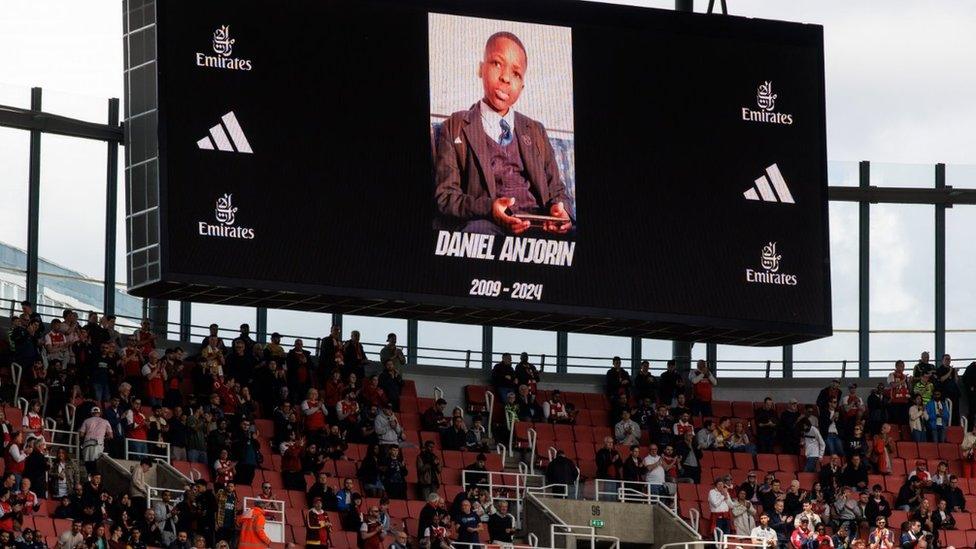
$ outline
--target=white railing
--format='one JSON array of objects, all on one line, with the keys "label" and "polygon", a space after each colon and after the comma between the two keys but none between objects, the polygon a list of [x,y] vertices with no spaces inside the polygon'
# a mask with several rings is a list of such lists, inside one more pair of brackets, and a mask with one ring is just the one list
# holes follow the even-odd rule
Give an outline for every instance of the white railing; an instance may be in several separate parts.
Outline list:
[{"label": "white railing", "polygon": [[285,502],[280,500],[268,500],[252,497],[244,497],[243,508],[245,513],[253,507],[260,506],[264,511],[266,521],[265,524],[265,532],[273,543],[283,543],[285,539],[284,531],[285,525]]},{"label": "white railing", "polygon": [[77,429],[75,422],[76,419],[77,407],[69,402],[65,404],[65,417],[69,430],[73,431]]},{"label": "white railing", "polygon": [[11,373],[13,378],[14,386],[14,393],[13,398],[17,398],[19,394],[20,387],[22,375],[22,367],[17,363],[15,362],[11,364]]},{"label": "white railing", "polygon": [[721,538],[721,544],[732,545],[736,547],[768,547],[761,544],[754,543],[752,537],[749,535],[723,534]]},{"label": "white railing", "polygon": [[[632,502],[648,504],[655,503],[660,503],[667,508],[675,512],[677,511],[677,496],[664,494],[656,495],[651,493],[651,484],[643,481],[629,481],[605,479],[595,479],[595,499],[600,500],[602,496],[614,496],[618,502]],[[657,485],[663,489],[665,485]]]},{"label": "white railing", "polygon": [[504,469],[507,465],[508,450],[504,444],[498,443],[496,445],[496,452],[501,456],[502,460],[502,469]]},{"label": "white railing", "polygon": [[[589,540],[590,544],[590,549],[596,549],[597,541],[610,541],[609,549],[620,549],[620,538],[613,536],[596,534],[595,527],[591,526],[550,523],[550,539],[551,545],[559,547],[579,547],[579,541]],[[557,536],[561,537],[566,541],[563,543],[556,543]],[[582,530],[585,533],[577,533]]]},{"label": "white railing", "polygon": [[487,409],[487,421],[486,425],[489,432],[491,431],[493,423],[492,424],[495,398],[494,392],[490,391],[485,391],[485,397]]},{"label": "white railing", "polygon": [[505,420],[509,433],[508,448],[510,457],[515,458],[514,445],[515,439],[514,435],[515,431],[515,426],[517,422],[517,419],[513,417],[508,415],[507,412],[502,412],[506,414]]},{"label": "white railing", "polygon": [[530,493],[536,496],[549,497],[568,497],[569,493],[569,486],[565,484],[557,483],[555,484],[549,484],[538,487],[529,487],[526,489],[526,493]]},{"label": "white railing", "polygon": [[701,514],[699,510],[695,507],[691,507],[688,512],[689,518],[688,520],[689,524],[696,534],[699,533],[700,521]]},{"label": "white railing", "polygon": [[55,451],[59,448],[65,448],[68,454],[81,460],[80,436],[78,432],[74,430],[63,430],[57,429],[57,424],[53,418],[44,418],[44,424],[45,426],[42,432],[47,443],[51,450]]},{"label": "white railing", "polygon": [[435,404],[436,404],[436,401],[443,398],[444,392],[440,387],[435,385],[433,388],[433,392]]},{"label": "white railing", "polygon": [[522,471],[518,473],[491,471],[478,471],[462,470],[462,485],[466,490],[469,485],[469,476],[478,477],[483,477],[483,480],[475,485],[487,490],[489,497],[492,501],[499,500],[507,501],[514,514],[517,518],[522,517],[523,501],[529,488],[529,479],[535,480],[534,484],[543,485],[544,481],[544,476]]},{"label": "white railing", "polygon": [[537,433],[535,429],[530,427],[527,431],[527,433],[529,444],[529,472],[533,474],[535,473],[536,452],[537,438]]},{"label": "white railing", "polygon": [[741,549],[752,548],[763,549],[763,545],[751,543],[751,538],[749,543],[730,542],[713,540],[702,540],[687,542],[676,542],[662,545],[657,549],[734,549],[743,548]]},{"label": "white railing", "polygon": [[153,504],[159,501],[162,501],[162,493],[167,492],[173,494],[173,499],[172,497],[171,502],[174,506],[183,500],[184,490],[164,488],[152,486],[148,486],[147,508],[152,508]]},{"label": "white railing", "polygon": [[[162,442],[125,438],[125,460],[140,460],[144,458],[156,459],[164,461],[168,464],[171,464],[171,452],[170,443]],[[143,451],[138,450],[140,443],[145,450]]]}]

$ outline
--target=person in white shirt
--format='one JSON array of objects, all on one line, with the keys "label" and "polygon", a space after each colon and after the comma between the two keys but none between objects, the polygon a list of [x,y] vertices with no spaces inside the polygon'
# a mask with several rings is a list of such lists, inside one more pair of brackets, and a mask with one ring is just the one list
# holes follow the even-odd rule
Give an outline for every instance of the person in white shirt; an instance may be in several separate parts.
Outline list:
[{"label": "person in white shirt", "polygon": [[614,426],[614,435],[617,443],[629,445],[640,444],[641,432],[640,426],[634,421],[631,418],[630,412],[627,409],[621,412],[621,420]]},{"label": "person in white shirt", "polygon": [[711,525],[709,531],[714,531],[716,527],[721,530],[724,534],[732,534],[730,510],[733,502],[728,490],[723,480],[716,480],[714,484],[714,488],[710,490],[707,498],[711,517]]},{"label": "person in white shirt", "polygon": [[664,493],[665,471],[661,462],[661,457],[658,453],[658,448],[656,444],[651,444],[648,449],[648,455],[644,458],[643,463],[646,468],[645,480],[649,485],[651,495],[660,495]]},{"label": "person in white shirt", "polygon": [[806,462],[804,472],[816,472],[817,465],[824,453],[826,446],[825,442],[818,429],[805,420],[801,424],[802,441],[805,450]]},{"label": "person in white shirt", "polygon": [[817,526],[821,523],[821,519],[819,515],[812,510],[812,505],[810,501],[804,501],[802,504],[802,512],[797,514],[794,520],[794,526],[799,528],[801,520],[805,518],[808,520],[810,528],[815,530]]},{"label": "person in white shirt", "polygon": [[776,531],[769,527],[769,523],[770,519],[768,514],[762,513],[759,518],[759,525],[752,529],[750,535],[752,544],[772,548],[777,547],[777,536]]}]

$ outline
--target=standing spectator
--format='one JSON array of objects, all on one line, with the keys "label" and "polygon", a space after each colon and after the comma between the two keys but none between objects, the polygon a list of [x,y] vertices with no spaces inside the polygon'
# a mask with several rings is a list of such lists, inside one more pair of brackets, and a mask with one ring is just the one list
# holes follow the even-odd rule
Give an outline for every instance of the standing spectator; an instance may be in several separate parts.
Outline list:
[{"label": "standing spectator", "polygon": [[67,365],[70,359],[70,344],[66,335],[60,319],[55,318],[51,322],[50,329],[44,336],[42,342],[45,352],[47,364],[49,364],[56,359],[63,365]]},{"label": "standing spectator", "polygon": [[238,433],[234,438],[233,448],[234,453],[238,458],[235,468],[235,482],[248,486],[252,484],[256,469],[262,460],[260,448],[259,434],[255,426],[248,419],[240,422]]},{"label": "standing spectator", "polygon": [[363,346],[360,340],[361,336],[359,331],[354,330],[350,334],[350,340],[345,343],[344,350],[344,377],[348,379],[350,374],[355,373],[359,380],[365,379],[365,368],[368,363],[368,359]]},{"label": "standing spectator", "polygon": [[13,474],[15,478],[15,485],[19,484],[24,471],[27,455],[24,450],[24,435],[22,431],[17,431],[12,436],[12,440],[4,454],[4,471],[7,476]]},{"label": "standing spectator", "polygon": [[872,493],[865,511],[865,517],[870,523],[874,523],[879,516],[887,519],[891,516],[892,510],[891,505],[882,493],[882,486],[877,484],[872,487]]},{"label": "standing spectator", "polygon": [[516,530],[515,525],[515,517],[508,513],[509,504],[507,500],[499,500],[495,513],[491,514],[488,520],[488,531],[491,544],[511,544],[513,540],[513,536]]},{"label": "standing spectator", "polygon": [[976,360],[967,366],[960,381],[963,389],[967,397],[967,401],[969,404],[969,408],[967,416],[972,424],[976,409]]},{"label": "standing spectator", "polygon": [[826,406],[821,408],[820,424],[820,428],[825,430],[826,436],[826,454],[844,456],[844,446],[841,438],[842,422],[842,412],[838,404],[837,399],[831,397],[826,404]]},{"label": "standing spectator", "polygon": [[880,433],[874,435],[871,447],[870,460],[879,474],[890,474],[892,467],[891,455],[895,452],[895,444],[890,435],[891,428],[891,424],[882,424]]},{"label": "standing spectator", "polygon": [[96,471],[95,463],[100,455],[105,452],[105,441],[113,438],[113,430],[111,425],[108,421],[101,417],[101,411],[99,407],[94,407],[90,410],[92,415],[82,423],[79,433],[82,440],[82,457],[86,468],[90,473]]},{"label": "standing spectator", "polygon": [[382,407],[382,412],[377,415],[374,421],[374,431],[377,437],[378,444],[386,446],[398,446],[403,438],[403,429],[390,405]]},{"label": "standing spectator", "polygon": [[872,435],[879,432],[882,424],[889,420],[889,416],[890,398],[886,392],[885,384],[879,383],[869,396],[867,402],[867,432]]},{"label": "standing spectator", "polygon": [[148,471],[152,468],[153,464],[152,459],[143,457],[140,462],[131,468],[131,481],[129,493],[134,508],[142,510],[148,508],[146,503],[148,496],[148,485],[145,478]]},{"label": "standing spectator", "polygon": [[822,389],[818,395],[816,402],[817,405],[821,410],[825,408],[827,403],[832,399],[840,401],[842,394],[840,386],[840,379],[833,379],[828,387]]},{"label": "standing spectator", "polygon": [[959,414],[958,405],[961,392],[959,384],[958,373],[951,363],[951,356],[945,353],[942,358],[942,362],[935,371],[933,381],[934,385],[934,389],[939,391],[946,400],[952,402],[951,418],[953,423],[958,423],[959,419]]},{"label": "standing spectator", "polygon": [[679,478],[690,479],[694,484],[699,484],[701,480],[701,466],[702,452],[696,441],[696,436],[692,433],[686,432],[681,440],[678,440],[675,446],[675,452],[679,457]]},{"label": "standing spectator", "polygon": [[809,519],[806,517],[802,517],[799,523],[790,535],[790,543],[793,549],[813,549],[812,545],[814,541],[814,533],[810,526]]},{"label": "standing spectator", "polygon": [[658,382],[650,370],[650,363],[646,360],[642,360],[638,373],[634,376],[633,383],[633,396],[638,402],[648,398],[652,401],[656,401],[658,397],[657,390]]},{"label": "standing spectator", "polygon": [[921,396],[923,404],[927,405],[932,395],[934,388],[934,386],[931,380],[933,372],[927,371],[917,378],[913,377],[913,383],[912,392]]},{"label": "standing spectator", "polygon": [[658,397],[660,402],[666,405],[670,405],[674,399],[677,392],[680,376],[676,368],[676,362],[673,360],[668,360],[666,364],[666,369],[661,375],[659,381],[659,393]]},{"label": "standing spectator", "polygon": [[887,520],[882,517],[878,517],[875,523],[876,527],[869,536],[869,546],[873,549],[893,549],[894,545],[893,536],[892,532],[887,527]]},{"label": "standing spectator", "polygon": [[906,379],[895,379],[889,389],[890,394],[889,398],[888,413],[889,421],[897,425],[906,425],[908,422],[908,410],[911,397],[911,393],[908,387]]},{"label": "standing spectator", "polygon": [[402,375],[396,363],[393,359],[387,359],[383,361],[383,370],[379,376],[379,386],[383,391],[391,405],[392,409],[396,412],[400,412],[400,399],[404,382]]},{"label": "standing spectator", "polygon": [[965,433],[961,445],[962,469],[963,473],[962,478],[976,478],[976,423],[973,423],[970,431]]},{"label": "standing spectator", "polygon": [[944,401],[942,392],[935,389],[931,399],[926,406],[926,413],[928,417],[928,425],[932,442],[941,443],[946,442],[946,429],[950,424],[950,409],[953,403]]},{"label": "standing spectator", "polygon": [[618,484],[623,463],[612,438],[608,436],[603,439],[603,446],[597,451],[595,456],[597,469],[596,474],[596,478],[604,481],[605,488],[605,492],[617,494]]},{"label": "standing spectator", "polygon": [[730,507],[730,511],[733,518],[733,524],[736,535],[744,537],[750,535],[755,526],[756,509],[746,496],[746,491],[739,490],[736,498]]},{"label": "standing spectator", "polygon": [[508,393],[514,393],[518,386],[514,369],[511,364],[512,358],[510,353],[503,353],[502,357],[500,362],[494,365],[491,375],[492,384],[496,392],[503,401],[507,400]]},{"label": "standing spectator", "polygon": [[340,376],[344,366],[344,344],[341,338],[341,327],[337,325],[333,325],[330,331],[330,335],[322,340],[319,361],[319,379],[328,379],[336,371],[340,371]]},{"label": "standing spectator", "polygon": [[777,534],[778,544],[781,547],[785,547],[788,539],[793,530],[793,517],[784,513],[784,503],[782,499],[778,499],[774,502],[770,516],[770,525]]},{"label": "standing spectator", "polygon": [[772,398],[766,397],[761,408],[755,412],[755,419],[757,427],[757,448],[760,453],[772,453],[779,424],[774,408]]},{"label": "standing spectator", "polygon": [[797,399],[791,398],[786,408],[780,415],[779,434],[781,438],[783,452],[789,454],[799,454],[799,433],[797,427],[801,414],[798,405]]},{"label": "standing spectator", "polygon": [[753,528],[750,533],[751,543],[764,548],[775,549],[778,544],[778,537],[776,531],[770,527],[770,515],[764,511],[759,517],[759,525]]},{"label": "standing spectator", "polygon": [[715,480],[713,488],[708,493],[707,500],[711,516],[711,525],[708,531],[713,531],[717,528],[724,534],[732,534],[731,509],[733,501],[723,480]]},{"label": "standing spectator", "polygon": [[800,430],[802,434],[802,439],[805,452],[806,460],[804,471],[809,472],[815,472],[817,465],[824,453],[826,445],[818,429],[810,424],[806,419],[800,424]]},{"label": "standing spectator", "polygon": [[386,491],[388,497],[394,499],[406,499],[408,470],[403,460],[399,446],[389,446],[385,457],[381,458],[380,464],[380,468],[382,484]]},{"label": "standing spectator", "polygon": [[392,362],[395,368],[399,369],[406,365],[407,362],[405,357],[401,348],[397,346],[397,335],[394,333],[388,333],[386,345],[380,350],[380,362],[385,365],[388,361]]},{"label": "standing spectator", "polygon": [[662,456],[658,454],[658,446],[652,443],[648,447],[648,454],[644,458],[643,463],[645,471],[645,477],[644,481],[648,483],[651,495],[662,495],[664,492],[664,485],[666,477]]},{"label": "standing spectator", "polygon": [[697,362],[697,369],[689,375],[689,380],[692,385],[692,396],[691,407],[692,415],[708,416],[712,416],[712,399],[713,387],[717,385],[717,381],[714,375],[710,371],[708,364],[704,359]]},{"label": "standing spectator", "polygon": [[529,354],[523,351],[520,356],[520,361],[515,368],[515,374],[517,385],[527,385],[530,391],[534,396],[537,392],[537,386],[541,379],[541,370],[529,361]]},{"label": "standing spectator", "polygon": [[575,492],[574,488],[579,477],[579,471],[576,465],[566,455],[564,450],[558,449],[555,458],[547,465],[545,477],[548,484],[559,484],[567,486],[567,495],[572,497]]},{"label": "standing spectator", "polygon": [[624,482],[624,487],[640,491],[640,484],[631,484],[628,486],[627,482],[644,482],[646,474],[646,467],[640,455],[640,446],[635,444],[630,446],[630,454],[623,463],[621,477]]},{"label": "standing spectator", "polygon": [[418,480],[418,484],[419,498],[426,500],[429,495],[438,491],[440,486],[441,462],[434,452],[434,442],[429,440],[424,443],[423,449],[418,455],[416,461]]},{"label": "standing spectator", "polygon": [[630,374],[622,368],[621,360],[619,356],[615,356],[612,360],[612,365],[605,375],[605,390],[609,399],[614,400],[621,394],[629,395],[630,386]]},{"label": "standing spectator", "polygon": [[926,442],[926,429],[929,423],[929,417],[923,400],[923,396],[916,393],[913,397],[913,403],[908,412],[909,422],[909,426],[911,433],[912,440],[915,442]]},{"label": "standing spectator", "polygon": [[529,385],[520,385],[518,388],[518,395],[517,399],[518,407],[518,418],[523,421],[542,422],[543,418],[543,408],[535,401],[535,395],[529,389]]}]

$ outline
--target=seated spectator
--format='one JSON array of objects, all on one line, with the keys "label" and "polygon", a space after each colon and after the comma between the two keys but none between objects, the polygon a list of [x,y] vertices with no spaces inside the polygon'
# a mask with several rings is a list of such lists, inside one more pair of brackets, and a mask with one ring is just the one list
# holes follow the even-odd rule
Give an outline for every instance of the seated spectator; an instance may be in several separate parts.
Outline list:
[{"label": "seated spectator", "polygon": [[342,513],[347,512],[355,507],[355,500],[359,495],[354,488],[353,480],[350,477],[343,480],[343,486],[336,494],[336,510]]},{"label": "seated spectator", "polygon": [[888,519],[891,515],[892,510],[890,504],[884,496],[882,492],[883,488],[880,484],[875,484],[872,488],[872,493],[869,499],[867,507],[864,514],[866,519],[873,524],[879,516]]},{"label": "seated spectator", "polygon": [[942,487],[940,497],[946,501],[949,511],[955,513],[962,512],[966,512],[966,501],[963,491],[958,487],[959,482],[957,476],[951,475],[948,485]]},{"label": "seated spectator", "polygon": [[949,508],[946,500],[939,500],[936,511],[932,514],[933,534],[937,536],[943,530],[951,530],[956,528],[956,521]]},{"label": "seated spectator", "polygon": [[909,409],[908,413],[909,421],[909,426],[911,433],[911,437],[914,442],[925,442],[927,437],[926,430],[928,426],[929,418],[924,402],[923,395],[916,393],[912,398],[912,405]]},{"label": "seated spectator", "polygon": [[801,511],[794,517],[794,526],[799,526],[803,520],[808,522],[811,528],[816,528],[821,523],[821,519],[819,515],[813,511],[811,501],[803,501],[801,504]]},{"label": "seated spectator", "polygon": [[922,488],[926,489],[930,487],[932,483],[931,473],[927,469],[927,462],[923,459],[917,460],[915,469],[909,474],[909,478],[917,478]]},{"label": "seated spectator", "polygon": [[800,514],[803,510],[803,503],[807,501],[807,495],[806,491],[801,489],[800,485],[798,480],[795,479],[790,482],[790,485],[785,493],[784,497],[785,509],[788,514],[796,516]]},{"label": "seated spectator", "polygon": [[821,549],[826,549],[833,548],[833,538],[827,533],[825,525],[821,523],[816,526],[815,533],[812,540],[812,546]]},{"label": "seated spectator", "polygon": [[776,531],[770,527],[770,516],[766,511],[759,516],[759,525],[754,527],[750,533],[751,543],[762,548],[775,549],[778,545],[778,537]]},{"label": "seated spectator", "polygon": [[727,442],[728,449],[734,452],[744,452],[752,454],[756,453],[755,447],[750,441],[749,434],[746,432],[744,424],[740,421],[734,423],[733,433]]},{"label": "seated spectator", "polygon": [[561,392],[557,389],[552,391],[549,399],[543,403],[543,414],[547,421],[551,423],[573,423],[568,413],[566,405],[563,401]]},{"label": "seated spectator", "polygon": [[747,479],[736,488],[736,494],[739,491],[746,491],[746,498],[754,502],[759,502],[758,497],[760,486],[758,485],[756,472],[750,471],[747,475]]},{"label": "seated spectator", "polygon": [[913,476],[908,478],[899,490],[895,504],[895,508],[902,511],[909,511],[917,506],[924,498],[921,482],[919,478]]},{"label": "seated spectator", "polygon": [[421,418],[422,430],[427,431],[436,431],[438,432],[451,426],[451,420],[445,417],[444,412],[447,405],[447,401],[441,398],[436,400],[434,404],[423,413]]},{"label": "seated spectator", "polygon": [[676,437],[683,438],[685,433],[694,433],[694,426],[690,422],[690,414],[685,413],[680,416],[678,421],[673,424],[673,432]]},{"label": "seated spectator", "polygon": [[691,417],[691,409],[688,405],[686,396],[682,393],[679,393],[676,397],[674,406],[670,408],[668,415],[673,418],[681,417],[681,415],[686,413]]},{"label": "seated spectator", "polygon": [[614,427],[614,433],[615,439],[618,444],[623,444],[632,445],[640,443],[641,435],[641,430],[639,425],[630,418],[630,412],[625,410],[620,421]]},{"label": "seated spectator", "polygon": [[354,532],[358,532],[363,524],[364,520],[363,505],[363,498],[359,493],[354,493],[345,511],[340,511],[342,514],[341,522],[343,530]]},{"label": "seated spectator", "polygon": [[489,435],[483,424],[483,419],[479,416],[474,416],[472,426],[468,429],[466,439],[466,446],[467,450],[477,452],[486,452],[491,451],[492,444],[492,440]]},{"label": "seated spectator", "polygon": [[921,523],[917,521],[907,521],[902,528],[903,531],[900,538],[900,544],[903,549],[914,549],[918,546],[918,542],[922,539],[923,535],[921,528]]},{"label": "seated spectator", "polygon": [[784,547],[789,539],[793,531],[793,517],[785,514],[783,500],[779,499],[774,502],[769,514],[770,522],[770,526],[776,532],[777,536],[778,546]]},{"label": "seated spectator", "polygon": [[518,407],[518,414],[519,420],[537,422],[543,420],[543,412],[542,408],[535,400],[535,395],[531,393],[527,385],[519,385],[517,399]]},{"label": "seated spectator", "polygon": [[380,409],[390,406],[390,402],[386,395],[384,390],[380,386],[378,376],[371,376],[367,379],[361,395],[362,400],[369,405],[375,406]]},{"label": "seated spectator", "polygon": [[781,489],[781,481],[777,479],[770,474],[762,486],[761,485],[756,496],[763,509],[772,509],[776,501],[784,502],[785,496]]},{"label": "seated spectator", "polygon": [[314,500],[319,497],[327,510],[338,510],[338,500],[336,494],[328,483],[328,473],[318,473],[316,481],[309,489],[306,495],[306,505],[310,507],[314,505]]},{"label": "seated spectator", "polygon": [[392,446],[388,448],[386,457],[380,463],[381,478],[388,497],[395,499],[407,499],[406,491],[408,470],[403,459],[399,446]]},{"label": "seated spectator", "polygon": [[[656,443],[660,446],[664,446],[671,443],[674,436],[673,431],[673,419],[668,414],[668,408],[663,405],[659,405],[657,409],[657,414],[651,417],[647,423],[647,427],[650,440]],[[717,436],[715,430],[712,430],[713,435]],[[718,444],[716,442],[713,446]]]},{"label": "seated spectator", "polygon": [[451,427],[441,432],[441,445],[443,450],[466,450],[467,434],[467,428],[462,417],[454,417]]},{"label": "seated spectator", "polygon": [[710,450],[714,449],[716,445],[715,426],[713,420],[705,420],[702,427],[696,435],[696,442],[700,450]]},{"label": "seated spectator", "polygon": [[464,467],[462,477],[466,479],[465,489],[469,489],[473,487],[488,487],[489,473],[487,467],[487,456],[483,453],[479,453],[474,462]]},{"label": "seated spectator", "polygon": [[915,510],[908,515],[910,519],[920,522],[924,531],[929,532],[934,532],[934,528],[933,513],[930,502],[926,499],[922,499]]},{"label": "seated spectator", "polygon": [[847,465],[844,469],[841,478],[843,485],[855,487],[860,490],[865,490],[867,486],[869,472],[867,466],[862,460],[860,455],[855,454],[850,457]]}]

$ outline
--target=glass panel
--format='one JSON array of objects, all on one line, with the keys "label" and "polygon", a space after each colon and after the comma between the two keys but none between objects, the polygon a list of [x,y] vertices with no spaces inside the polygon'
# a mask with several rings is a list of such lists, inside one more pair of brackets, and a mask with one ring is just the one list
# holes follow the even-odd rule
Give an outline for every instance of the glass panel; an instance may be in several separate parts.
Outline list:
[{"label": "glass panel", "polygon": [[[102,142],[54,135],[43,135],[42,143],[39,244],[40,272],[63,277],[101,279],[104,271],[105,171],[106,161],[106,146]],[[95,307],[101,309],[103,299],[99,296]]]},{"label": "glass panel", "polygon": [[859,163],[855,161],[830,161],[828,164],[828,186],[838,186],[855,187],[859,186]]},{"label": "glass panel", "polygon": [[[117,81],[117,88],[106,88],[106,93],[104,97],[93,95],[87,95],[68,92],[55,89],[43,89],[42,100],[43,111],[82,120],[100,123],[106,123],[108,119],[108,96],[119,96],[122,89],[122,71],[110,73]],[[121,57],[121,46],[118,51]],[[105,148],[104,143],[101,148]]]},{"label": "glass panel", "polygon": [[[871,376],[885,376],[893,370],[895,361],[900,359],[905,361],[907,367],[911,367],[915,364],[923,351],[930,351],[930,356],[934,354],[934,333],[886,333],[882,334],[871,334]],[[932,362],[938,363],[934,356]]]},{"label": "glass panel", "polygon": [[[530,361],[537,366],[544,365],[546,370],[551,373],[555,372],[556,368],[557,341],[555,332],[512,328],[496,327],[493,331],[494,362],[501,359],[501,353],[506,352],[511,353],[514,363],[518,364],[520,353],[525,352],[530,355]],[[545,355],[544,362],[542,355]]]},{"label": "glass panel", "polygon": [[728,345],[718,345],[717,350],[717,376],[731,378],[766,378],[766,362],[770,361],[770,372],[769,377],[774,378],[782,377],[782,347],[755,347]]},{"label": "glass panel", "polygon": [[[650,370],[655,376],[659,376],[666,368],[666,362],[672,358],[673,343],[669,340],[642,339],[642,359],[650,361]],[[693,353],[700,347],[704,353],[705,344],[696,344],[693,348]]]},{"label": "glass panel", "polygon": [[6,83],[0,83],[0,105],[29,109],[30,105],[31,91],[29,87],[20,86]]},{"label": "glass panel", "polygon": [[173,340],[179,340],[180,301],[169,301],[167,318],[168,322],[167,329],[168,339]]},{"label": "glass panel", "polygon": [[946,185],[957,188],[976,189],[976,165],[972,164],[948,164],[946,167]]},{"label": "glass panel", "polygon": [[953,363],[956,368],[964,368],[970,363],[976,360],[976,333],[947,333],[946,338],[946,350],[953,358]]},{"label": "glass panel", "polygon": [[870,168],[870,182],[872,186],[882,187],[917,188],[934,188],[935,167],[931,164],[907,164],[876,162],[872,162]]},{"label": "glass panel", "polygon": [[[801,378],[817,378],[858,377],[858,333],[836,333],[832,336],[794,346],[793,352],[794,358],[794,377]],[[846,367],[842,362],[847,361]]]},{"label": "glass panel", "polygon": [[[946,329],[976,329],[976,287],[973,283],[976,270],[976,248],[972,237],[976,234],[976,206],[957,206],[946,210]],[[976,181],[972,182],[976,188]]]},{"label": "glass panel", "polygon": [[482,326],[422,321],[418,325],[418,363],[424,365],[437,365],[442,366],[480,368],[482,363]]},{"label": "glass panel", "polygon": [[317,340],[328,336],[331,328],[331,314],[278,309],[269,309],[267,315],[268,340],[270,341],[270,334],[276,332],[282,336],[281,343],[288,350],[294,345],[295,339],[302,339],[304,347],[317,356]]},{"label": "glass panel", "polygon": [[[29,132],[10,128],[0,127],[0,171],[3,175],[1,188],[3,197],[0,201],[0,244],[4,249],[4,253],[0,255],[0,267],[26,270],[26,256],[21,252],[27,248],[28,186],[29,162]],[[13,247],[22,251],[17,253],[8,248]]]},{"label": "glass panel", "polygon": [[[934,207],[926,205],[902,205],[878,204],[871,207],[870,289],[871,304],[870,319],[872,331],[884,329],[901,329],[934,330],[934,318],[932,312],[932,302],[934,294]],[[879,357],[891,356],[885,347],[872,347],[872,355]]]},{"label": "glass panel", "polygon": [[617,356],[621,357],[624,369],[630,370],[631,341],[629,337],[608,336],[588,334],[570,333],[568,337],[568,373],[604,374],[612,365],[612,357]]},{"label": "glass panel", "polygon": [[217,324],[219,328],[219,334],[225,345],[229,346],[231,341],[240,333],[239,328],[241,324],[249,324],[251,331],[251,337],[254,338],[255,330],[256,308],[249,307],[220,305],[201,303],[193,303],[191,310],[191,343],[200,343],[205,336],[209,335],[209,325],[213,323]]}]

